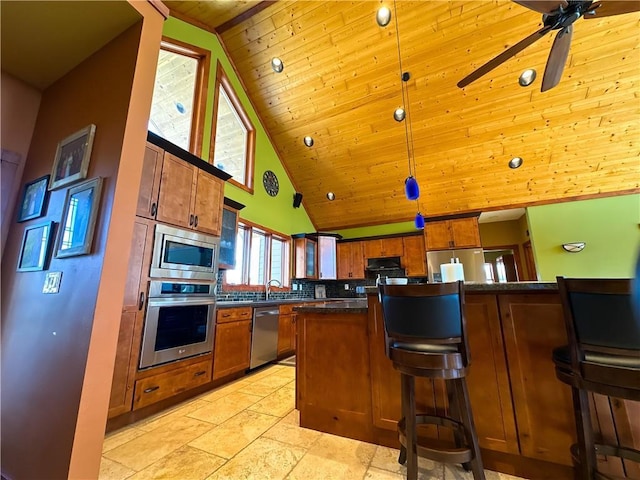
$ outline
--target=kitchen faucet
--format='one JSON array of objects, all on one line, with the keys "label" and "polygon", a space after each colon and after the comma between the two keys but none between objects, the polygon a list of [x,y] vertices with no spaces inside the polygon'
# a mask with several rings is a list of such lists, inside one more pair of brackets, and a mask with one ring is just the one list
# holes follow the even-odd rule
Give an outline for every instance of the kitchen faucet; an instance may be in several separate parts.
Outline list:
[{"label": "kitchen faucet", "polygon": [[270,288],[274,282],[278,285],[277,286],[281,287],[282,285],[280,281],[276,279],[270,279],[265,285],[265,299],[268,300],[269,298],[269,296]]}]

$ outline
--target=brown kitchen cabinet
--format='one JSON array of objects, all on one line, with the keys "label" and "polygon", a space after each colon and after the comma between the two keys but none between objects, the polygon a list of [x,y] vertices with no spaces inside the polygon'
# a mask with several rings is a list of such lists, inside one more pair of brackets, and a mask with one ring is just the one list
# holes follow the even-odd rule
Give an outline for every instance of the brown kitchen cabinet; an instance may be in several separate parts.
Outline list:
[{"label": "brown kitchen cabinet", "polygon": [[250,364],[252,316],[252,307],[239,307],[238,308],[218,309],[214,344],[213,375],[214,380],[248,369]]},{"label": "brown kitchen cabinet", "polygon": [[401,259],[402,265],[406,272],[406,275],[411,277],[420,276],[426,276],[427,274],[426,252],[423,235],[402,236],[403,246],[403,255]]},{"label": "brown kitchen cabinet", "polygon": [[363,241],[353,241],[351,242],[341,242],[337,244],[337,276],[339,280],[363,279],[365,278],[364,271],[365,266],[363,246]]},{"label": "brown kitchen cabinet", "polygon": [[142,332],[148,288],[148,274],[153,240],[154,222],[137,217],[133,229],[131,253],[129,259],[128,269],[115,361],[108,414],[109,418],[116,416],[131,410]]},{"label": "brown kitchen cabinet", "polygon": [[220,235],[222,222],[222,209],[224,194],[224,181],[169,153],[165,152],[164,156],[161,180],[160,184],[156,220],[185,228],[193,229],[213,235]]},{"label": "brown kitchen cabinet", "polygon": [[295,337],[296,333],[295,318],[296,316],[293,310],[296,305],[289,304],[285,305],[280,305],[279,310],[278,346],[277,349],[277,357],[291,355],[295,353]]},{"label": "brown kitchen cabinet", "polygon": [[303,237],[294,238],[294,278],[301,279],[317,279],[318,275],[317,270],[317,242],[311,238],[305,236]]},{"label": "brown kitchen cabinet", "polygon": [[480,247],[481,243],[477,217],[467,217],[458,219],[427,222],[425,226],[424,232],[427,251],[436,250],[441,250],[457,248],[469,248]]},{"label": "brown kitchen cabinet", "polygon": [[164,150],[157,146],[147,141],[144,154],[142,174],[139,191],[136,215],[151,219],[155,219],[157,211],[158,194],[160,186],[163,162]]},{"label": "brown kitchen cabinet", "polygon": [[363,241],[365,258],[396,257],[402,257],[404,250],[402,237],[386,237],[388,238],[375,239]]}]

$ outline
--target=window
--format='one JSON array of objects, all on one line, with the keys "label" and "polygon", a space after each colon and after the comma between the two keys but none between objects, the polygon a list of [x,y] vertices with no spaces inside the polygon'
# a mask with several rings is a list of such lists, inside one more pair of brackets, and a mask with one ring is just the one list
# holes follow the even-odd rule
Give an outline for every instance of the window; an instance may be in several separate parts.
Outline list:
[{"label": "window", "polygon": [[255,130],[230,83],[220,64],[218,64],[216,79],[210,158],[216,167],[232,175],[230,181],[245,190],[252,192],[253,186],[253,177],[255,142]]},{"label": "window", "polygon": [[209,52],[174,40],[164,39],[161,45],[156,73],[151,112],[148,126],[149,130],[186,150],[201,156],[204,109],[206,100],[203,89],[207,82],[209,67]]},{"label": "window", "polygon": [[279,281],[282,286],[289,286],[289,240],[274,232],[269,232],[262,228],[244,223],[239,223],[236,241],[236,268],[232,270],[226,270],[225,277],[225,283],[229,285],[240,285],[259,286],[263,288],[267,281],[274,279]]}]

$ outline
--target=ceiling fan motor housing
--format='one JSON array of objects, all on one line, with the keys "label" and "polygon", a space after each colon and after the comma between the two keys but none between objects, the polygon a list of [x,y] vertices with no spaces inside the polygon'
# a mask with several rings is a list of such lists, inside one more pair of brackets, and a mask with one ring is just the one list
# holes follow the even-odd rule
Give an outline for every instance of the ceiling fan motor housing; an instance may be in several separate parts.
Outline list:
[{"label": "ceiling fan motor housing", "polygon": [[586,13],[600,6],[600,4],[591,0],[569,0],[567,8],[562,8],[562,5],[555,11],[549,14],[543,14],[543,23],[544,25],[553,29],[562,29],[571,25]]}]

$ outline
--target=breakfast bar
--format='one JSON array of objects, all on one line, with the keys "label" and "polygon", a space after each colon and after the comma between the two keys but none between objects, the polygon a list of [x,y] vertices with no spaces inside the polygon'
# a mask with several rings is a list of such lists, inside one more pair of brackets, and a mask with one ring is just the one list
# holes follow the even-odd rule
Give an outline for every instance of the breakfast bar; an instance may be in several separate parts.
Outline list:
[{"label": "breakfast bar", "polygon": [[[574,479],[570,447],[576,440],[571,393],[569,387],[556,379],[552,355],[552,349],[567,343],[561,303],[555,283],[531,282],[465,284],[465,311],[471,360],[468,382],[475,422],[485,468],[528,478]],[[297,308],[298,345],[297,398],[301,426],[346,437],[397,448],[396,422],[400,417],[400,377],[386,356],[383,319],[375,287],[368,287],[366,305],[363,300]],[[598,423],[593,426],[604,435],[618,435],[632,445],[640,433],[630,420],[632,403],[599,396],[593,398],[598,412]],[[416,383],[419,410],[445,412],[447,405],[442,382],[422,379]],[[602,471],[616,472],[620,467],[612,460],[600,459]],[[432,426],[424,434],[446,440],[448,433]]]}]

